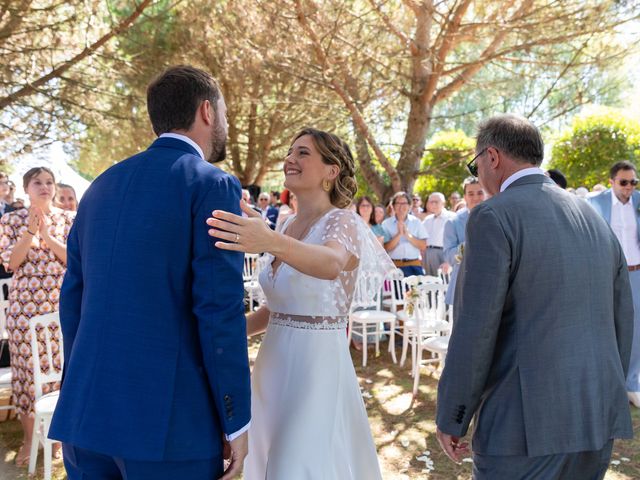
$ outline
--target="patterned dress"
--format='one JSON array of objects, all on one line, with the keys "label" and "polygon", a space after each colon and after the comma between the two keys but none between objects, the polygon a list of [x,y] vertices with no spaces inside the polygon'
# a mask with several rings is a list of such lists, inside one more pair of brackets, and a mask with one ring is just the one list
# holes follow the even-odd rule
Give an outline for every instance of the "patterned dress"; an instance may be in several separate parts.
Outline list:
[{"label": "patterned dress", "polygon": [[[34,416],[35,391],[33,377],[33,364],[30,344],[29,321],[31,317],[57,311],[59,302],[60,290],[66,267],[41,238],[39,233],[34,236],[37,247],[32,243],[25,260],[14,272],[10,291],[6,325],[9,339],[12,379],[12,401],[20,415]],[[4,215],[0,220],[0,257],[4,266],[8,269],[8,265],[14,246],[27,228],[28,209],[21,209]],[[50,235],[65,244],[76,212],[56,211],[48,214]],[[56,329],[51,332],[53,337],[54,369],[61,370],[61,359],[58,354],[60,333]],[[42,370],[46,372],[49,367],[44,350],[44,334],[40,346]],[[43,385],[43,394],[59,389],[59,383]]]}]

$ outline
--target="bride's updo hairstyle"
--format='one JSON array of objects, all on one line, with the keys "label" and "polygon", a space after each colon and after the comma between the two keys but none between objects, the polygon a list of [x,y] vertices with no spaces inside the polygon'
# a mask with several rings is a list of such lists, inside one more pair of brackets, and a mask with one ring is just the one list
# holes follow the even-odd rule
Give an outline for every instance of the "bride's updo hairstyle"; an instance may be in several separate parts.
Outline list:
[{"label": "bride's updo hairstyle", "polygon": [[338,208],[345,208],[350,205],[357,191],[357,183],[355,177],[355,164],[353,156],[347,143],[334,134],[312,128],[305,128],[296,135],[291,143],[293,144],[296,140],[305,135],[311,136],[316,147],[321,156],[323,162],[328,165],[336,165],[339,169],[339,173],[333,183],[329,194],[331,203]]}]

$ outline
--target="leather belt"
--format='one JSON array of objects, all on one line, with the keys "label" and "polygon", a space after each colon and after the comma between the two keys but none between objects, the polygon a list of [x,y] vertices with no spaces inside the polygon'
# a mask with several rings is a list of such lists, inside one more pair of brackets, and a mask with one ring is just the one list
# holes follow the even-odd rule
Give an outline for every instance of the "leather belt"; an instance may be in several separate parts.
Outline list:
[{"label": "leather belt", "polygon": [[640,270],[640,264],[636,265],[630,266],[628,266],[628,271],[635,271]]},{"label": "leather belt", "polygon": [[393,263],[398,267],[417,266],[421,266],[421,262],[420,259],[393,259]]},{"label": "leather belt", "polygon": [[427,249],[434,249],[441,250],[444,248],[441,246],[427,246]]}]

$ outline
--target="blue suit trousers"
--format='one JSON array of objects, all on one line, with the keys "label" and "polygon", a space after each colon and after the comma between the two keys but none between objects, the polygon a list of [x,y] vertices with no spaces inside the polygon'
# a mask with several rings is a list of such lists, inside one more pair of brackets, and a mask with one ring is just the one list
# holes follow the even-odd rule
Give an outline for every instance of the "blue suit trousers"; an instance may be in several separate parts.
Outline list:
[{"label": "blue suit trousers", "polygon": [[108,456],[76,447],[65,443],[63,447],[64,462],[68,480],[174,480],[178,479],[201,480],[217,480],[223,475],[223,459],[219,456],[204,460],[174,461],[138,461]]}]

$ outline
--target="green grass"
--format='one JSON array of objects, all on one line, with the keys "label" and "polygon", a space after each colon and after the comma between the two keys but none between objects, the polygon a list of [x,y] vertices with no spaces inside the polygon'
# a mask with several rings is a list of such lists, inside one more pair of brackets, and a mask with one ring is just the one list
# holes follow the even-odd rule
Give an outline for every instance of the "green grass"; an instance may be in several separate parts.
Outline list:
[{"label": "green grass", "polygon": [[[456,465],[441,452],[435,437],[435,405],[438,373],[431,367],[423,367],[418,400],[411,405],[412,379],[409,374],[409,363],[401,368],[391,362],[390,357],[386,352],[374,359],[372,349],[366,369],[361,367],[361,352],[351,351],[361,387],[372,397],[364,399],[377,448],[384,480],[416,479],[443,480],[469,479],[471,475],[471,463]],[[629,441],[619,441],[615,442],[612,460],[619,461],[619,465],[611,465],[606,480],[625,480],[640,479],[640,425],[640,409],[632,408],[632,415],[636,439]],[[21,435],[19,423],[15,420],[0,423],[0,449],[6,453],[0,460],[10,465],[20,445]],[[426,463],[416,459],[428,450],[435,469],[429,473],[425,472]],[[61,462],[54,464],[54,479],[59,480],[66,478]],[[1,477],[5,480],[29,478],[24,467],[9,477]],[[251,358],[255,358],[259,344],[259,339],[253,339],[250,343]],[[38,471],[39,475],[31,478],[41,479],[42,462],[40,458]]]}]

